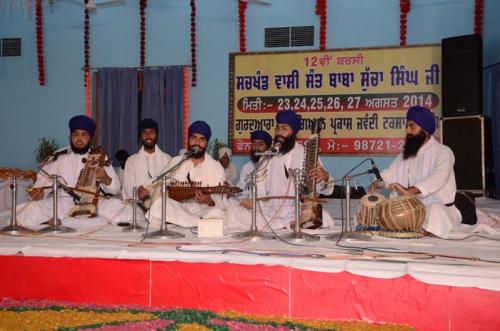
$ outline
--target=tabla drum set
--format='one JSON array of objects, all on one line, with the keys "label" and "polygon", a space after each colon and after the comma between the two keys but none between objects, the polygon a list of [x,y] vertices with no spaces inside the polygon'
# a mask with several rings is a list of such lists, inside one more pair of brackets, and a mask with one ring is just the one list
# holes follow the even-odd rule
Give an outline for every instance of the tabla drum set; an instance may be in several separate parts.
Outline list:
[{"label": "tabla drum set", "polygon": [[415,196],[400,196],[386,199],[381,193],[369,193],[361,198],[360,205],[357,215],[358,222],[366,232],[383,236],[395,238],[418,238],[423,237],[422,225],[425,218],[425,206],[420,199]]}]

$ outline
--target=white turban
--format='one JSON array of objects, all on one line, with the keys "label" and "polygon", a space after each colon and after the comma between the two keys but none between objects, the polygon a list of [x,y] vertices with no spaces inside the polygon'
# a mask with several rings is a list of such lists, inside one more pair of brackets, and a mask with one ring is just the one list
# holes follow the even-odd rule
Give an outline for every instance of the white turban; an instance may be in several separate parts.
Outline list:
[{"label": "white turban", "polygon": [[230,158],[232,153],[231,154],[231,150],[227,147],[220,147],[218,151],[218,156],[220,160],[226,153],[229,158]]}]

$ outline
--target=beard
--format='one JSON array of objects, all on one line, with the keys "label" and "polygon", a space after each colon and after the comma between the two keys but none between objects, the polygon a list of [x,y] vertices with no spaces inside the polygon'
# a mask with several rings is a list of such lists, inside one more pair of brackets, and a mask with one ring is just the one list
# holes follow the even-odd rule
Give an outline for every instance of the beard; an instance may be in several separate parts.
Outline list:
[{"label": "beard", "polygon": [[260,155],[255,155],[260,152],[256,150],[252,151],[251,152],[250,157],[251,161],[255,164],[258,163],[261,157]]},{"label": "beard", "polygon": [[73,153],[83,155],[81,154],[86,154],[89,150],[91,146],[91,142],[89,141],[84,147],[80,148],[76,147],[73,143],[74,142],[70,142],[70,146]]},{"label": "beard", "polygon": [[154,148],[157,142],[157,139],[155,139],[150,143],[149,143],[146,141],[141,139],[141,143],[145,149],[146,149],[150,150]]},{"label": "beard", "polygon": [[202,148],[201,146],[197,145],[191,145],[187,147],[189,147],[189,150],[195,150],[196,152],[190,155],[190,158],[199,159],[203,158],[206,152],[206,147]]},{"label": "beard", "polygon": [[[296,135],[295,133],[290,136],[286,137],[280,135],[276,136],[274,140],[276,146],[276,143],[279,143],[279,153],[281,154],[285,154],[289,152],[294,148],[296,140]],[[277,138],[281,138],[280,140]]]},{"label": "beard", "polygon": [[405,143],[403,151],[403,159],[405,160],[409,158],[413,157],[417,155],[418,151],[427,139],[427,135],[428,134],[421,130],[415,135],[407,135],[405,141]]}]

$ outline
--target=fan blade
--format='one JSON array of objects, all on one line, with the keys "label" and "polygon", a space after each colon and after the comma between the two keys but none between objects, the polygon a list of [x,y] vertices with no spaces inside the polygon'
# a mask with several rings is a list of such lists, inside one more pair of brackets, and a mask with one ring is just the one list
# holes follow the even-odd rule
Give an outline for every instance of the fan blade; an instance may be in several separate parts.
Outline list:
[{"label": "fan blade", "polygon": [[243,2],[247,2],[245,3],[252,4],[262,6],[271,6],[271,3],[261,0],[240,0]]},{"label": "fan blade", "polygon": [[103,2],[98,2],[94,5],[99,8],[111,7],[113,6],[122,5],[126,3],[126,0],[112,0]]}]

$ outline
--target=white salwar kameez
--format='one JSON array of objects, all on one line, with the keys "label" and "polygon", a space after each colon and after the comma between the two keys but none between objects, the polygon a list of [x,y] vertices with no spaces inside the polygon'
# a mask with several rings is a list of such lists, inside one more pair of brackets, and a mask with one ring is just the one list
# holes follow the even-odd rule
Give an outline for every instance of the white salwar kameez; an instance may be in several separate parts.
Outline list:
[{"label": "white salwar kameez", "polygon": [[160,150],[159,146],[155,146],[155,151],[151,153],[146,152],[143,146],[139,151],[139,152],[130,156],[127,160],[125,167],[124,179],[123,183],[122,194],[123,200],[133,198],[133,188],[143,185],[151,184],[154,179],[165,171],[171,159],[169,155]]},{"label": "white salwar kameez", "polygon": [[[419,150],[416,156],[404,160],[401,153],[392,163],[387,170],[382,171],[381,175],[387,188],[392,183],[398,183],[405,187],[417,187],[421,193],[418,196],[426,206],[426,213],[423,228],[427,231],[441,237],[447,237],[450,231],[455,224],[459,224],[461,220],[461,215],[458,209],[454,205],[449,207],[444,205],[454,202],[456,191],[456,185],[453,167],[454,163],[454,155],[450,148],[438,142],[432,136]],[[396,196],[397,192],[392,192],[391,195]]]},{"label": "white salwar kameez", "polygon": [[237,167],[234,163],[230,162],[228,165],[228,167],[224,169],[225,176],[225,180],[229,185],[233,186],[235,185],[237,180],[238,180],[238,171]]},{"label": "white salwar kameez", "polygon": [[[225,205],[219,195],[212,194],[212,198],[216,204],[212,207],[205,204],[199,204],[193,199],[183,202],[179,202],[169,198],[167,199],[166,216],[166,221],[184,227],[193,227],[198,226],[198,222],[200,218],[223,218],[224,214],[222,209]],[[203,161],[195,166],[191,158],[187,160],[175,171],[171,177],[174,181],[187,182],[187,181],[196,182],[201,182],[201,186],[215,186],[222,185],[225,180],[224,170],[221,164],[206,153]],[[161,198],[156,198],[151,206],[150,211],[146,215],[152,223],[159,224],[161,219]],[[167,168],[171,168],[182,160],[183,156],[175,156],[169,164]]]},{"label": "white salwar kameez", "polygon": [[[294,180],[291,172],[294,169],[303,169],[305,153],[303,144],[296,143],[293,149],[289,152],[283,155],[279,155],[275,156],[270,159],[264,172],[263,178],[259,179],[257,185],[258,197],[289,196],[295,196]],[[259,201],[257,211],[257,229],[264,230],[270,225],[272,229],[290,228],[290,224],[295,218],[294,199],[272,199],[265,201]],[[225,231],[229,232],[249,230],[251,222],[251,210],[235,204],[228,204],[226,212]],[[328,195],[333,192],[334,184],[318,183],[316,192]],[[323,210],[323,226],[333,226],[333,220],[327,211]],[[322,165],[320,159],[318,164]]]},{"label": "white salwar kameez", "polygon": [[[47,196],[51,191],[51,187],[44,190],[44,198],[37,201],[29,201],[19,205],[17,208],[17,216],[21,225],[29,227],[38,225],[52,218],[53,212],[53,200],[51,195]],[[73,188],[77,186],[78,177],[81,171],[85,166],[81,159],[88,157],[88,153],[82,155],[69,152],[68,154],[62,155],[55,161],[47,164],[42,169],[49,174],[61,176],[61,181],[69,187]],[[116,223],[125,219],[130,219],[131,209],[121,203],[120,199],[112,198],[106,199],[100,198],[98,204],[98,215],[97,219],[106,223]],[[75,204],[72,197],[67,193],[61,189],[58,190],[58,216],[65,222],[72,223],[86,223],[92,225],[92,219],[77,219],[68,216],[68,213]],[[112,181],[110,185],[101,185],[101,187],[106,193],[113,194],[119,193],[120,189],[120,183],[113,166],[108,166],[103,168]],[[51,180],[44,173],[40,172],[33,187],[35,188],[53,185]],[[76,190],[75,194],[80,194]]]}]

